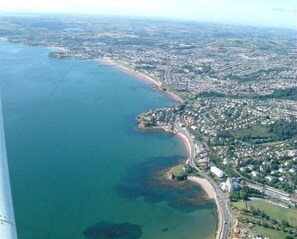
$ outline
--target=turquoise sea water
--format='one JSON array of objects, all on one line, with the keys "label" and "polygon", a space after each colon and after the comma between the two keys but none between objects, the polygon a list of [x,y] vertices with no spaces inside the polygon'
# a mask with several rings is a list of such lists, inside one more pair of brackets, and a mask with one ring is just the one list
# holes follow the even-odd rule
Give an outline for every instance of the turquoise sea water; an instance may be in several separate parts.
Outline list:
[{"label": "turquoise sea water", "polygon": [[164,180],[163,176],[166,169],[186,157],[182,143],[174,136],[160,132],[143,133],[137,130],[135,120],[136,115],[152,108],[169,106],[175,103],[165,95],[150,88],[149,84],[110,66],[98,66],[99,62],[74,60],[56,60],[48,57],[49,49],[38,47],[32,47],[0,41],[0,80],[8,154],[14,203],[19,239],[65,239],[126,238],[165,239],[190,238],[203,239],[212,237],[215,232],[217,220],[215,204],[211,201],[205,199],[205,195],[199,187],[190,183],[177,183]]}]

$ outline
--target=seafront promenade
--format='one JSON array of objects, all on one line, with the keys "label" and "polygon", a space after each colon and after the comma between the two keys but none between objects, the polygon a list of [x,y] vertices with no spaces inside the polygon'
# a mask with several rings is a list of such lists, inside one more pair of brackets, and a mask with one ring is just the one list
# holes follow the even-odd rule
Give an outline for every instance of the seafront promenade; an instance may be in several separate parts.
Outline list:
[{"label": "seafront promenade", "polygon": [[0,239],[17,239],[17,234],[14,216],[14,213],[11,193],[9,173],[8,166],[6,148],[4,129],[1,98],[0,99]]},{"label": "seafront promenade", "polygon": [[174,127],[175,133],[184,139],[188,144],[189,156],[186,162],[188,164],[197,171],[204,178],[200,180],[196,177],[189,177],[189,181],[190,180],[199,184],[200,184],[202,188],[206,191],[210,198],[214,198],[217,206],[218,216],[218,226],[216,234],[216,239],[227,239],[231,231],[232,216],[229,210],[228,205],[228,195],[223,192],[219,187],[206,173],[202,171],[195,165],[194,160],[196,154],[195,150],[195,146],[188,132],[181,127],[176,123],[175,123]]},{"label": "seafront promenade", "polygon": [[[228,195],[222,191],[219,187],[206,173],[202,171],[195,165],[194,160],[196,155],[196,151],[195,146],[190,134],[183,128],[179,125],[178,121],[174,123],[173,128],[166,126],[160,126],[152,127],[153,129],[162,130],[173,133],[181,139],[184,144],[187,151],[189,155],[186,161],[186,163],[196,170],[204,178],[192,177],[190,176],[188,179],[200,185],[203,190],[208,194],[209,198],[214,199],[216,203],[218,215],[218,225],[215,237],[217,239],[227,239],[231,232],[231,228],[232,216],[228,207]],[[148,129],[143,125],[139,124],[141,122],[138,122],[138,128],[144,129]]]}]

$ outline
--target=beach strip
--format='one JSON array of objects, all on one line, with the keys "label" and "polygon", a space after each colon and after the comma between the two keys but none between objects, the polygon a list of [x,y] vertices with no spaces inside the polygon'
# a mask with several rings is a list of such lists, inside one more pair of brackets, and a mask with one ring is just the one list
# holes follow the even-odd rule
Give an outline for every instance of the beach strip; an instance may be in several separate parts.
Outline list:
[{"label": "beach strip", "polygon": [[189,140],[183,133],[179,132],[176,134],[175,134],[182,142],[183,143],[188,154],[188,155],[186,163],[188,163],[189,158],[192,153],[191,150],[191,146]]},{"label": "beach strip", "polygon": [[183,102],[183,99],[171,91],[165,90],[162,87],[162,82],[152,77],[140,72],[134,70],[128,65],[114,61],[108,58],[96,58],[95,61],[108,65],[114,66],[119,69],[129,74],[134,76],[139,79],[153,84],[154,86],[153,88],[165,93],[169,95],[171,99],[172,99],[178,102]]},{"label": "beach strip", "polygon": [[[167,91],[162,90],[161,82],[150,77],[144,74],[131,69],[129,66],[121,64],[110,59],[104,58],[98,58],[94,60],[107,65],[114,66],[142,80],[152,83],[156,86],[155,88],[163,92],[168,94],[171,98],[179,102],[184,102],[181,98],[173,92]],[[211,184],[205,179],[193,176],[189,176],[188,179],[189,180],[200,185],[202,189],[206,192],[209,198],[215,200],[217,206],[218,218],[218,226],[215,238],[220,239],[221,235],[222,225],[223,221],[222,220],[221,206],[218,199],[215,191]],[[183,143],[188,154],[189,157],[193,152],[191,152],[191,144],[188,139],[183,133],[179,132],[180,133],[175,134]],[[167,127],[157,126],[152,129],[168,131]],[[189,158],[186,162],[188,163]],[[146,128],[141,128],[144,129]]]},{"label": "beach strip", "polygon": [[200,185],[203,190],[208,194],[209,198],[214,199],[216,203],[218,215],[218,226],[215,239],[220,239],[221,237],[222,228],[223,224],[222,216],[221,207],[219,200],[217,197],[217,195],[213,187],[212,186],[206,179],[193,176],[189,176],[188,179],[189,180],[196,183]]},{"label": "beach strip", "polygon": [[201,187],[207,194],[210,199],[214,199],[216,198],[216,194],[213,188],[209,182],[203,178],[201,178],[193,176],[189,176],[188,179],[189,180],[196,183],[200,185]]}]

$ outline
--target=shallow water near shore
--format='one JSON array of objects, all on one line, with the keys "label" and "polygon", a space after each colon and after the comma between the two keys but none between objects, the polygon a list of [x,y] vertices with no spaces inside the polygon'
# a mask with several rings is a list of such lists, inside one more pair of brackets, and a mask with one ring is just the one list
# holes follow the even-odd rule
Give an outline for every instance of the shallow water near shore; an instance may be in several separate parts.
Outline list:
[{"label": "shallow water near shore", "polygon": [[169,238],[200,239],[211,238],[215,233],[217,218],[215,203],[207,198],[200,187],[189,182],[169,182],[164,175],[166,170],[186,157],[186,152],[182,143],[177,137],[161,132],[141,132],[136,127],[135,116],[152,108],[163,107],[175,104],[167,95],[151,89],[149,83],[140,80],[113,67],[107,66],[98,67],[98,63],[93,61],[67,60],[56,60],[48,57],[49,50],[41,47],[32,47],[0,41],[0,82],[12,189],[19,239],[60,239],[71,238],[76,239],[123,238],[165,239]]}]

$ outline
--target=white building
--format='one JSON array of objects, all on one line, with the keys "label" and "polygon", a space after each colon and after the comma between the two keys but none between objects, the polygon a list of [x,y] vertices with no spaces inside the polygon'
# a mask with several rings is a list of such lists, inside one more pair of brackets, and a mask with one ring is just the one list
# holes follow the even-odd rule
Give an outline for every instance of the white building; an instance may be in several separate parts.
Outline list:
[{"label": "white building", "polygon": [[290,168],[292,169],[289,169],[289,172],[293,174],[294,174],[296,170],[294,168]]},{"label": "white building", "polygon": [[288,156],[295,157],[293,156],[297,156],[297,150],[295,149],[293,150],[289,150],[288,152]]},{"label": "white building", "polygon": [[274,177],[270,176],[266,176],[265,179],[266,179],[270,182],[272,182],[274,179]]},{"label": "white building", "polygon": [[232,178],[228,177],[226,181],[226,190],[229,192],[240,190],[241,187],[240,186],[236,179],[237,178]]},{"label": "white building", "polygon": [[225,176],[223,175],[225,175],[223,171],[218,168],[214,166],[211,166],[210,169],[210,171],[218,177],[221,178]]},{"label": "white building", "polygon": [[257,177],[261,174],[256,171],[252,171],[251,173],[252,177]]},{"label": "white building", "polygon": [[279,177],[279,181],[283,182],[287,179],[283,176],[281,177]]},{"label": "white building", "polygon": [[223,164],[226,165],[227,165],[231,162],[226,158],[223,159]]}]

